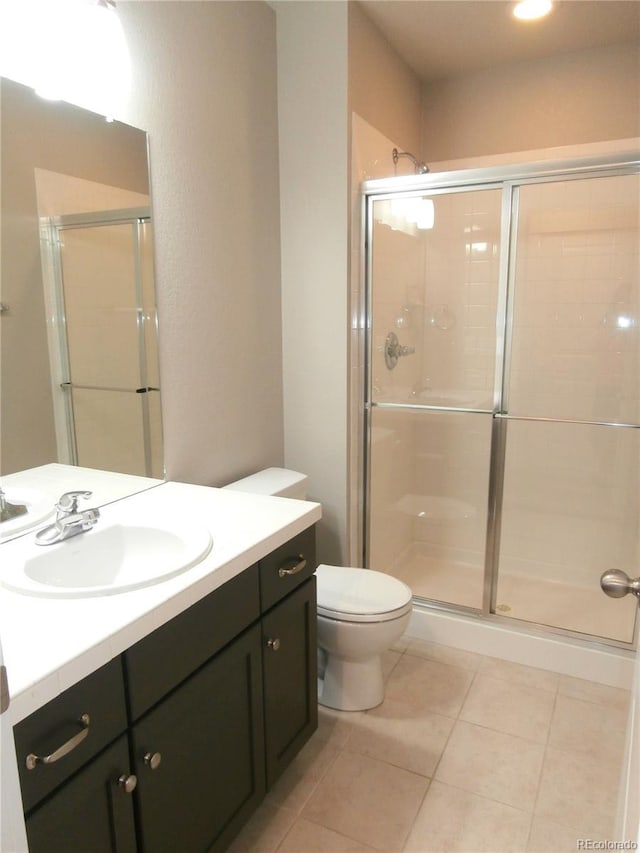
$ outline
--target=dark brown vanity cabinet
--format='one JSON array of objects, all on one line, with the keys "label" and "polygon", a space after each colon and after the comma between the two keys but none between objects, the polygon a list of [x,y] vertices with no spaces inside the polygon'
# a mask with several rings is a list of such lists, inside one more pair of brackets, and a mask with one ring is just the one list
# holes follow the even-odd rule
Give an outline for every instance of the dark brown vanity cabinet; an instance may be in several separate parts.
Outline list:
[{"label": "dark brown vanity cabinet", "polygon": [[262,619],[263,676],[267,791],[271,787],[317,727],[317,707],[316,588],[315,527],[310,527],[260,561],[260,595]]},{"label": "dark brown vanity cabinet", "polygon": [[317,727],[318,715],[317,698],[316,599],[316,579],[311,577],[262,617],[262,626],[266,772],[267,790],[271,787]]},{"label": "dark brown vanity cabinet", "polygon": [[[102,851],[168,853],[225,849],[268,790],[317,727],[315,547],[314,528],[310,528],[185,611],[15,727],[30,853]],[[44,758],[73,740],[75,746],[59,759],[27,771],[25,758],[37,749]],[[80,716],[87,713],[91,721],[86,735]]]}]

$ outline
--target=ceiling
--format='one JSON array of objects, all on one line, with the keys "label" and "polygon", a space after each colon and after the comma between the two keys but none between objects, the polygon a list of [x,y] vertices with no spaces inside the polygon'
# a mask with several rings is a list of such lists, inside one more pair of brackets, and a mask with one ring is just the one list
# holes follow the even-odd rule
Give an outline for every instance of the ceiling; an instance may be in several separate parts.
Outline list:
[{"label": "ceiling", "polygon": [[365,12],[405,61],[424,82],[445,78],[506,63],[539,59],[556,54],[640,39],[640,0],[557,0],[549,17],[533,22],[520,22],[510,14],[514,3],[501,0],[358,0]]}]

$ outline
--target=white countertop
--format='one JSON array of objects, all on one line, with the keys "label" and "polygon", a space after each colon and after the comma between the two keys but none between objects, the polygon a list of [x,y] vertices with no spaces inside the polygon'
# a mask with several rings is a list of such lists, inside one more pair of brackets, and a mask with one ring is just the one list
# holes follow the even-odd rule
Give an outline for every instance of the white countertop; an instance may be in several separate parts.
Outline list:
[{"label": "white countertop", "polygon": [[[99,525],[125,516],[134,522],[137,513],[192,521],[201,523],[209,528],[213,541],[212,549],[202,561],[184,572],[159,583],[132,591],[87,598],[45,598],[13,592],[0,586],[0,633],[11,694],[10,719],[14,724],[96,669],[321,518],[321,506],[316,503],[171,482],[146,481],[158,486],[122,499],[102,507]],[[35,530],[0,545],[0,576],[4,567],[24,560],[33,553]],[[73,488],[93,488],[86,478],[76,475],[61,491]],[[106,478],[104,495],[118,492],[113,484],[107,487]],[[79,535],[91,536],[91,531]]]}]

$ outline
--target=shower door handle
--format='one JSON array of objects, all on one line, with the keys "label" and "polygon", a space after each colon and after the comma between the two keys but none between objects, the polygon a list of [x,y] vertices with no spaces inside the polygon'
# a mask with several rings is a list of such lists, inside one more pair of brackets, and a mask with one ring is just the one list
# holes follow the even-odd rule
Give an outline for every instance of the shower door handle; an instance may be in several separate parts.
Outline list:
[{"label": "shower door handle", "polygon": [[600,580],[601,589],[610,597],[615,598],[621,598],[630,593],[634,594],[640,601],[640,577],[631,580],[624,571],[617,569],[612,569],[603,573]]}]

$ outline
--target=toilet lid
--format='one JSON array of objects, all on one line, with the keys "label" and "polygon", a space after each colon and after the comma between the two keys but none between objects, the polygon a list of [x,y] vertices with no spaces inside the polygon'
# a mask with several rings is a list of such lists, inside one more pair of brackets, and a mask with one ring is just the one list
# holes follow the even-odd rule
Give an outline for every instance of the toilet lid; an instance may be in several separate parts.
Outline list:
[{"label": "toilet lid", "polygon": [[323,565],[318,566],[316,571],[318,612],[339,618],[339,614],[358,617],[386,614],[389,618],[399,615],[396,611],[403,610],[411,603],[412,593],[409,587],[396,578],[381,572],[357,568]]}]

